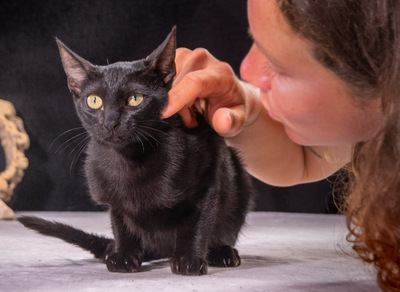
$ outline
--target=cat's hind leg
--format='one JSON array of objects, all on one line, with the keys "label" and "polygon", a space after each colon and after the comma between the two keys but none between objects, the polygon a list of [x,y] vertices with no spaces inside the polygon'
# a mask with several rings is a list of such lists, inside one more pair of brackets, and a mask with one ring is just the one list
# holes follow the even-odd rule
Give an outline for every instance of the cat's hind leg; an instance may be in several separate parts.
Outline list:
[{"label": "cat's hind leg", "polygon": [[237,250],[234,248],[228,245],[224,246],[214,247],[209,248],[208,256],[208,261],[210,266],[223,267],[236,267],[240,265],[241,264],[241,260]]}]

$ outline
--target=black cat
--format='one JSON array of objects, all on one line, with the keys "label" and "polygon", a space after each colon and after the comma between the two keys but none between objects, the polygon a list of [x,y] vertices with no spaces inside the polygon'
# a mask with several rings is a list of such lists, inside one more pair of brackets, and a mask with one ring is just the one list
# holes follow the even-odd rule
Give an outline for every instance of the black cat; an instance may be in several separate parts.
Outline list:
[{"label": "black cat", "polygon": [[248,175],[243,169],[235,150],[226,146],[224,139],[217,135],[199,114],[198,117],[199,127],[192,129],[185,128],[178,114],[164,121],[160,117],[160,113],[167,103],[169,90],[175,75],[175,65],[176,33],[174,28],[165,41],[146,59],[130,62],[120,62],[104,66],[95,66],[77,55],[57,40],[62,61],[78,114],[91,139],[88,145],[85,169],[91,196],[97,203],[108,206],[110,210],[114,240],[86,233],[64,224],[52,222],[34,217],[22,217],[18,219],[22,224],[43,234],[57,237],[88,250],[106,263],[108,270],[114,272],[137,272],[144,261],[169,257],[172,273],[186,275],[202,275],[207,273],[208,265],[231,267],[240,266],[240,258],[234,246],[246,216],[252,205],[254,192]]}]

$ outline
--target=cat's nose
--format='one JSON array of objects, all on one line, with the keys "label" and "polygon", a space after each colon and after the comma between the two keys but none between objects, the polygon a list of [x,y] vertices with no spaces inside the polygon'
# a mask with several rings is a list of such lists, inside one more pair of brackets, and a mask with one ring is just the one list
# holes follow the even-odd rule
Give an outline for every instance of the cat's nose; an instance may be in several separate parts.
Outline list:
[{"label": "cat's nose", "polygon": [[107,112],[106,110],[105,117],[103,127],[108,130],[110,131],[114,131],[118,126],[120,123],[120,114],[118,111],[112,110],[108,110]]},{"label": "cat's nose", "polygon": [[103,127],[109,131],[113,131],[119,126],[119,122],[117,121],[115,122],[107,122],[103,124]]}]

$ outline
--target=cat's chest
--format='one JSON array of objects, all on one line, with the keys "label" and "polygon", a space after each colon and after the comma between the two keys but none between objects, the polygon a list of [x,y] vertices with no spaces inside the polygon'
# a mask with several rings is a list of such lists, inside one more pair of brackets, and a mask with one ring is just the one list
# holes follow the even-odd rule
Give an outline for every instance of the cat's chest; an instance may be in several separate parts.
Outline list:
[{"label": "cat's chest", "polygon": [[92,197],[99,203],[111,205],[125,205],[129,204],[142,205],[145,198],[151,198],[158,192],[162,191],[163,185],[163,169],[165,162],[152,156],[144,157],[144,156],[137,160],[129,159],[111,150],[105,149],[98,149],[89,154],[86,164],[86,170]]},{"label": "cat's chest", "polygon": [[138,185],[141,181],[146,180],[149,175],[148,167],[148,163],[145,161],[140,161],[140,162],[129,160],[122,156],[114,153],[113,151],[105,151],[98,157],[92,157],[91,162],[89,167],[95,170],[94,173],[97,179],[107,182],[111,186],[115,187],[115,190],[124,188],[125,187],[130,187],[134,185]]}]

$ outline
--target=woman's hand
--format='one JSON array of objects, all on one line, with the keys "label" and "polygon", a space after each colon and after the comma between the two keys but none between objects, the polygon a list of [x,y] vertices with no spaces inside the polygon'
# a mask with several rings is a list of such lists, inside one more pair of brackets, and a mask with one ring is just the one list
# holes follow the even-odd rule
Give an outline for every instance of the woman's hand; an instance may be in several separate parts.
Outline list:
[{"label": "woman's hand", "polygon": [[[350,146],[344,150],[340,147],[312,147],[313,151],[318,153],[318,157],[309,149],[295,143],[286,135],[283,125],[271,119],[260,101],[260,90],[250,84],[238,79],[229,65],[216,59],[206,49],[197,49],[193,51],[186,49],[178,49],[176,57],[177,74],[172,88],[169,93],[169,102],[162,115],[166,118],[178,112],[182,117],[184,124],[189,127],[193,127],[198,124],[192,110],[196,110],[203,114],[212,126],[221,136],[230,137],[226,142],[239,150],[247,170],[255,177],[272,185],[285,186],[320,180],[336,171],[348,161],[348,157],[340,158],[343,153],[350,153]],[[339,158],[337,163],[333,163],[324,157]]]},{"label": "woman's hand", "polygon": [[181,116],[186,127],[195,127],[197,123],[193,110],[194,108],[204,116],[210,124],[221,136],[230,137],[237,135],[245,125],[252,123],[258,116],[260,109],[258,102],[258,90],[252,86],[238,79],[230,66],[226,63],[220,61],[213,57],[206,49],[197,49],[193,51],[183,48],[179,48],[176,53],[176,67],[177,73],[172,88],[169,93],[169,103],[163,112],[163,118],[167,118],[178,112]]}]

